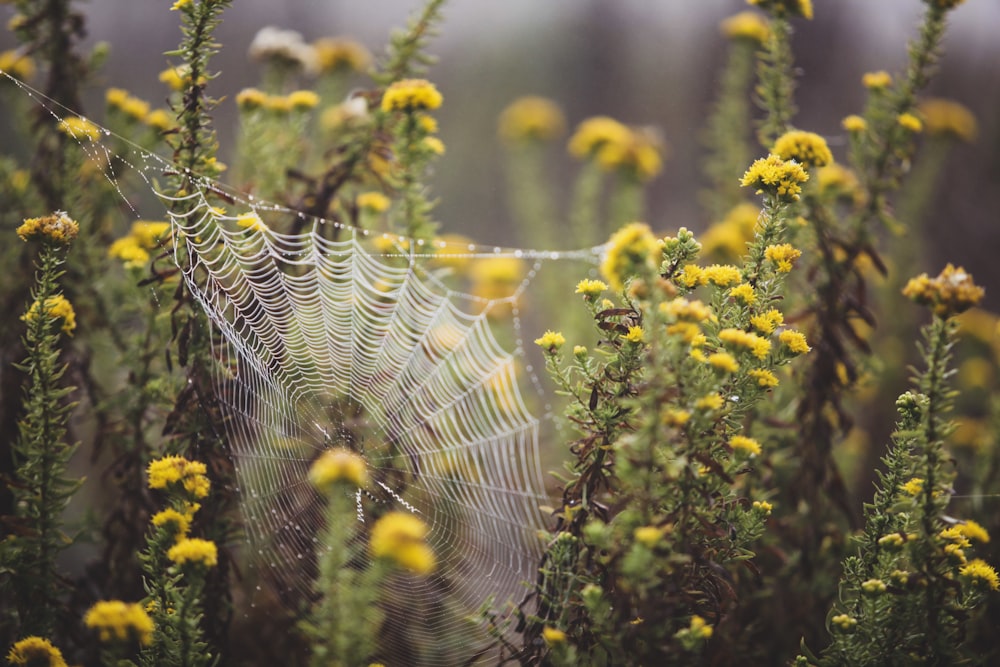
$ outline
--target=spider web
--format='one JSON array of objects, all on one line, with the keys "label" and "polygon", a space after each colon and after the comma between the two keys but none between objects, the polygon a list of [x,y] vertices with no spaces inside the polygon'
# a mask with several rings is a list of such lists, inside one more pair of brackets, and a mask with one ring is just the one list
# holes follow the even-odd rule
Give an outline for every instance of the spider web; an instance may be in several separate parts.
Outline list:
[{"label": "spider web", "polygon": [[[391,664],[433,665],[472,664],[492,642],[478,612],[487,606],[497,611],[523,600],[538,571],[547,502],[539,451],[540,421],[533,412],[552,416],[543,385],[529,359],[522,336],[521,300],[544,264],[564,259],[593,266],[604,248],[559,252],[423,241],[372,232],[316,218],[235,191],[218,182],[187,172],[193,192],[181,198],[161,193],[156,180],[165,173],[178,173],[178,166],[99,125],[102,137],[77,141],[84,152],[97,163],[133,215],[142,217],[123,176],[136,173],[149,192],[168,206],[174,261],[212,328],[214,382],[239,486],[249,561],[287,604],[297,609],[315,595],[316,555],[328,546],[320,543],[326,503],[306,480],[311,463],[330,446],[349,447],[364,456],[371,482],[355,493],[357,520],[366,526],[389,510],[412,512],[429,526],[428,540],[438,560],[437,570],[427,578],[398,573],[385,583],[380,601],[386,616],[378,651]],[[504,257],[532,263],[524,278],[502,297],[482,298],[450,285],[448,260],[477,261]],[[22,82],[0,72],[60,123],[69,111]],[[269,228],[264,219],[294,217],[304,232],[284,235]],[[239,213],[231,216],[209,202],[227,200]],[[509,344],[501,344],[496,333],[505,329]]]}]

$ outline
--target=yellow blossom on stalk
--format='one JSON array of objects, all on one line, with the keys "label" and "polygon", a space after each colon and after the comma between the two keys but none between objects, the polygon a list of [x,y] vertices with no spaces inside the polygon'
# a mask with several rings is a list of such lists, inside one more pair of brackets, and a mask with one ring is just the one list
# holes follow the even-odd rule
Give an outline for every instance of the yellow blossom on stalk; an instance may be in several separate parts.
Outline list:
[{"label": "yellow blossom on stalk", "polygon": [[98,126],[86,119],[76,116],[72,116],[59,120],[58,129],[63,133],[74,139],[79,140],[86,139],[92,142],[96,141],[101,135],[101,131]]},{"label": "yellow blossom on stalk", "polygon": [[975,585],[980,586],[984,586],[993,591],[1000,590],[1000,578],[994,568],[981,559],[974,559],[960,568],[959,573],[961,576],[966,577]]},{"label": "yellow blossom on stalk", "polygon": [[313,486],[322,491],[331,488],[335,483],[340,482],[359,488],[365,486],[368,480],[368,474],[366,462],[359,454],[342,447],[335,447],[324,451],[311,466],[308,475],[309,480]]},{"label": "yellow blossom on stalk", "polygon": [[[189,82],[191,77],[190,68],[187,64],[183,64],[176,67],[170,67],[162,71],[158,76],[159,82],[166,84],[172,91],[180,91],[184,89]],[[204,76],[201,76],[201,83],[205,82]]]},{"label": "yellow blossom on stalk", "polygon": [[861,587],[862,591],[869,596],[878,596],[885,592],[887,589],[885,582],[880,579],[873,578],[862,582]]},{"label": "yellow blossom on stalk", "polygon": [[123,261],[126,267],[131,268],[142,267],[149,261],[150,257],[148,251],[139,244],[138,240],[131,236],[116,239],[109,247],[108,252],[109,256]]},{"label": "yellow blossom on stalk", "polygon": [[710,307],[699,300],[690,301],[683,297],[678,297],[670,301],[662,303],[659,307],[660,312],[667,316],[681,321],[696,322],[700,322],[711,319],[714,317]]},{"label": "yellow blossom on stalk", "polygon": [[28,56],[13,50],[8,50],[0,53],[0,70],[17,78],[23,80],[31,79],[34,75],[36,68],[34,61]]},{"label": "yellow blossom on stalk", "polygon": [[345,69],[350,69],[360,72],[365,71],[371,63],[372,56],[368,49],[353,39],[342,37],[320,38],[312,43],[320,71],[327,72]]},{"label": "yellow blossom on stalk", "polygon": [[752,355],[759,359],[763,359],[771,351],[771,345],[770,341],[753,333],[733,328],[727,328],[721,330],[718,335],[720,341],[735,347],[742,348],[752,353]]},{"label": "yellow blossom on stalk", "polygon": [[966,142],[974,141],[978,133],[978,128],[976,118],[968,108],[954,101],[938,98],[929,98],[920,102],[918,108],[924,120],[925,129],[928,135],[950,136]]},{"label": "yellow blossom on stalk", "polygon": [[661,413],[661,421],[664,425],[677,428],[685,425],[690,420],[691,414],[685,410],[674,408],[666,408]]},{"label": "yellow blossom on stalk", "polygon": [[45,299],[44,305],[36,300],[25,314],[20,317],[21,321],[30,323],[41,317],[62,321],[60,330],[71,337],[76,327],[75,312],[70,302],[62,294],[57,294]]},{"label": "yellow blossom on stalk", "polygon": [[171,7],[171,11],[178,11],[191,4],[193,0],[176,0]]},{"label": "yellow blossom on stalk", "polygon": [[549,352],[554,352],[560,349],[565,344],[566,340],[564,336],[559,332],[555,332],[548,330],[539,338],[534,340],[535,344]]},{"label": "yellow blossom on stalk", "polygon": [[862,191],[856,174],[848,168],[836,163],[832,163],[819,169],[815,173],[817,180],[817,188],[821,195],[828,197],[844,197],[857,203],[861,201],[864,195]]},{"label": "yellow blossom on stalk", "polygon": [[820,135],[810,132],[794,130],[785,133],[776,140],[771,152],[778,155],[784,160],[794,160],[805,166],[821,167],[833,162],[833,157],[825,139]]},{"label": "yellow blossom on stalk", "polygon": [[775,309],[769,309],[768,311],[752,316],[750,322],[753,327],[763,334],[768,335],[772,333],[780,326],[784,323],[783,313]]},{"label": "yellow blossom on stalk", "polygon": [[720,409],[723,406],[724,402],[723,398],[717,393],[710,393],[696,400],[694,405],[695,409],[707,411]]},{"label": "yellow blossom on stalk", "polygon": [[758,441],[752,438],[740,435],[735,435],[730,438],[728,443],[730,447],[736,451],[741,452],[749,456],[756,456],[762,453],[762,449]]},{"label": "yellow blossom on stalk", "polygon": [[242,228],[247,229],[253,232],[262,232],[266,230],[266,226],[256,213],[251,211],[243,213],[237,216],[235,221],[238,226]]},{"label": "yellow blossom on stalk", "polygon": [[657,133],[652,129],[629,129],[627,137],[622,141],[604,143],[597,151],[595,155],[598,165],[607,171],[621,171],[640,181],[647,181],[659,174],[662,169],[664,146]]},{"label": "yellow blossom on stalk", "polygon": [[959,548],[968,548],[972,546],[971,543],[964,534],[959,526],[955,525],[940,531],[938,535],[942,540],[958,545]]},{"label": "yellow blossom on stalk", "polygon": [[217,566],[217,548],[214,542],[197,538],[186,538],[180,540],[168,550],[167,555],[168,559],[181,566],[192,565],[208,568]]},{"label": "yellow blossom on stalk", "polygon": [[703,618],[697,615],[693,615],[688,630],[693,635],[703,639],[707,639],[711,637],[713,633],[713,627],[707,623]]},{"label": "yellow blossom on stalk", "polygon": [[704,275],[707,282],[720,287],[726,287],[740,282],[742,278],[740,271],[737,267],[730,265],[724,265],[714,264],[704,268]]},{"label": "yellow blossom on stalk", "polygon": [[292,107],[290,99],[288,96],[280,95],[269,95],[264,99],[263,108],[266,110],[280,115],[289,113],[292,111]]},{"label": "yellow blossom on stalk", "polygon": [[637,344],[645,341],[645,332],[642,326],[632,326],[628,328],[627,333],[622,336],[626,341]]},{"label": "yellow blossom on stalk", "polygon": [[245,88],[236,95],[235,100],[239,109],[244,110],[252,110],[266,106],[269,95],[260,90],[255,88]]},{"label": "yellow blossom on stalk", "polygon": [[60,650],[53,645],[48,639],[36,636],[30,636],[13,643],[7,655],[7,662],[12,665],[28,667],[68,667]]},{"label": "yellow blossom on stalk", "polygon": [[770,515],[773,509],[773,505],[769,502],[765,501],[753,501],[752,508],[766,515]]},{"label": "yellow blossom on stalk", "polygon": [[902,490],[907,494],[911,496],[916,496],[922,493],[924,481],[922,478],[915,477],[912,478],[902,485]]},{"label": "yellow blossom on stalk", "polygon": [[471,269],[472,287],[471,291],[476,296],[486,299],[502,299],[510,296],[523,279],[525,272],[524,261],[514,257],[489,257],[475,261]]},{"label": "yellow blossom on stalk", "polygon": [[779,381],[772,371],[765,369],[753,369],[748,372],[748,376],[756,379],[759,386],[768,388],[777,386]]},{"label": "yellow blossom on stalk", "polygon": [[293,110],[303,111],[315,108],[319,102],[319,98],[318,94],[310,90],[296,90],[288,95],[288,102]]},{"label": "yellow blossom on stalk", "polygon": [[145,117],[144,121],[147,125],[160,131],[165,131],[174,126],[174,117],[171,113],[164,109],[154,109]]},{"label": "yellow blossom on stalk", "polygon": [[203,462],[191,461],[179,456],[167,456],[152,461],[147,465],[148,485],[150,489],[166,489],[179,483],[188,493],[197,498],[206,498],[210,486],[210,482],[207,477],[207,468]]},{"label": "yellow blossom on stalk", "polygon": [[707,283],[707,277],[703,268],[694,264],[688,264],[683,267],[678,278],[679,282],[688,288],[692,289],[696,287]]},{"label": "yellow blossom on stalk", "polygon": [[834,627],[833,629],[844,633],[852,633],[856,630],[857,623],[856,619],[846,614],[837,614],[830,619],[831,623]]},{"label": "yellow blossom on stalk", "polygon": [[566,633],[561,630],[547,626],[542,629],[542,637],[547,646],[553,646],[559,644],[565,643],[567,639]]},{"label": "yellow blossom on stalk", "polygon": [[378,519],[371,531],[369,548],[373,556],[394,561],[399,565],[418,574],[428,574],[436,567],[436,560],[433,552],[425,540],[428,533],[428,527],[422,520],[411,514],[400,512],[391,512]]},{"label": "yellow blossom on stalk", "polygon": [[185,536],[189,530],[191,518],[183,514],[172,508],[168,508],[153,515],[151,519],[152,526],[161,527],[170,526],[175,536]]},{"label": "yellow blossom on stalk", "polygon": [[509,142],[550,140],[560,135],[565,131],[566,121],[561,109],[549,99],[537,96],[526,96],[517,99],[505,108],[499,117],[498,132],[501,138]]},{"label": "yellow blossom on stalk", "polygon": [[602,281],[598,280],[585,279],[577,282],[575,293],[583,295],[584,299],[592,300],[599,296],[608,289],[608,285]]},{"label": "yellow blossom on stalk", "polygon": [[911,113],[906,112],[901,114],[897,118],[897,122],[900,126],[909,131],[915,133],[920,133],[923,128],[922,122],[918,117]]},{"label": "yellow blossom on stalk", "polygon": [[137,640],[142,645],[151,644],[154,627],[154,623],[142,606],[136,603],[128,603],[118,600],[98,601],[89,609],[84,618],[85,626],[98,631],[101,642]]},{"label": "yellow blossom on stalk", "polygon": [[444,143],[437,137],[429,136],[422,139],[422,146],[430,152],[436,155],[443,155],[446,149]]},{"label": "yellow blossom on stalk", "polygon": [[145,248],[151,248],[156,247],[159,243],[170,230],[170,224],[166,222],[146,221],[140,220],[133,223],[130,230],[130,235],[134,237],[141,246]]},{"label": "yellow blossom on stalk", "polygon": [[785,345],[793,354],[803,354],[811,350],[804,335],[800,332],[792,329],[785,329],[779,335],[779,341]]},{"label": "yellow blossom on stalk", "polygon": [[910,280],[901,293],[919,304],[930,306],[937,316],[945,318],[959,314],[979,303],[984,295],[984,290],[975,284],[971,275],[961,267],[954,267],[950,262],[939,275],[932,279],[925,273]]},{"label": "yellow blossom on stalk", "polygon": [[727,373],[735,373],[739,368],[739,364],[735,358],[730,354],[725,352],[718,352],[707,355],[706,362],[714,368]]},{"label": "yellow blossom on stalk", "polygon": [[779,155],[769,154],[766,158],[756,159],[745,173],[740,182],[743,187],[755,187],[757,194],[766,194],[778,197],[784,201],[797,201],[801,190],[801,184],[806,182],[809,176],[801,165],[794,161],[785,161]]},{"label": "yellow blossom on stalk", "polygon": [[813,19],[813,13],[812,0],[746,0],[749,4],[765,9],[773,11],[780,15],[788,14],[794,16],[800,16],[808,20]]},{"label": "yellow blossom on stalk", "polygon": [[655,547],[661,540],[663,536],[663,532],[660,528],[653,526],[642,526],[637,528],[633,532],[633,536],[637,542],[651,549]]},{"label": "yellow blossom on stalk", "polygon": [[747,283],[742,283],[730,289],[729,296],[748,306],[753,305],[756,301],[756,294],[753,286]]},{"label": "yellow blossom on stalk", "polygon": [[613,234],[608,243],[606,253],[600,268],[602,275],[615,290],[621,290],[627,277],[655,270],[655,264],[660,245],[647,224],[634,221],[624,226]]},{"label": "yellow blossom on stalk", "polygon": [[717,254],[729,260],[744,256],[748,244],[753,238],[760,211],[759,207],[753,204],[745,202],[735,206],[727,212],[722,220],[711,225],[700,237],[703,253],[708,254]]},{"label": "yellow blossom on stalk", "polygon": [[858,133],[865,131],[867,128],[867,121],[862,117],[852,113],[844,118],[841,123],[842,127],[849,132]]},{"label": "yellow blossom on stalk", "polygon": [[373,213],[383,213],[390,207],[391,203],[390,199],[382,193],[373,191],[358,194],[356,201],[358,207]]},{"label": "yellow blossom on stalk", "polygon": [[627,126],[614,119],[604,116],[595,116],[581,122],[570,139],[568,145],[568,150],[571,155],[578,158],[594,157],[604,146],[615,144],[626,143],[629,139],[631,131]]},{"label": "yellow blossom on stalk", "polygon": [[416,117],[419,127],[428,134],[432,134],[438,132],[438,124],[436,119],[428,114],[422,113],[416,115]]},{"label": "yellow blossom on stalk", "polygon": [[963,535],[969,539],[976,540],[982,543],[990,543],[990,537],[986,529],[975,521],[968,519],[957,526]]},{"label": "yellow blossom on stalk", "polygon": [[752,11],[744,11],[724,19],[720,24],[720,29],[723,35],[731,39],[746,39],[759,44],[764,44],[770,36],[770,28],[765,18]]},{"label": "yellow blossom on stalk", "polygon": [[765,248],[765,258],[776,265],[776,270],[780,273],[789,273],[793,267],[794,262],[802,255],[801,251],[788,244],[778,244],[776,245],[770,245]]},{"label": "yellow blossom on stalk", "polygon": [[892,81],[891,75],[887,72],[883,70],[865,73],[862,77],[862,83],[864,87],[873,90],[881,90],[887,88],[891,85]]},{"label": "yellow blossom on stalk", "polygon": [[431,110],[440,107],[444,98],[432,83],[424,79],[404,79],[391,84],[384,93],[381,103],[381,108],[383,112],[400,111],[411,112],[421,110]]},{"label": "yellow blossom on stalk", "polygon": [[59,244],[68,244],[76,238],[79,232],[79,225],[63,211],[56,211],[52,215],[35,218],[28,218],[17,228],[16,233],[23,241],[36,240],[44,240]]}]

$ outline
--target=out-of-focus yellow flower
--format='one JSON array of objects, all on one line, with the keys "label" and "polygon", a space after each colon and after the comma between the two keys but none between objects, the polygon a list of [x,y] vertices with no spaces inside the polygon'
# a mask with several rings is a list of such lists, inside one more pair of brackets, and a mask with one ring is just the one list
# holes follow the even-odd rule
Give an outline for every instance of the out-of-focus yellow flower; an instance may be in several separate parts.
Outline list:
[{"label": "out-of-focus yellow flower", "polygon": [[36,69],[34,61],[28,56],[20,53],[14,50],[0,51],[0,70],[17,78],[23,80],[30,80],[34,76]]},{"label": "out-of-focus yellow flower", "polygon": [[769,340],[761,337],[756,334],[738,329],[732,328],[726,328],[719,331],[718,337],[720,341],[734,348],[749,351],[755,358],[762,359],[767,356],[771,349],[771,344]]},{"label": "out-of-focus yellow flower", "polygon": [[723,20],[720,25],[720,29],[723,35],[731,39],[745,39],[760,44],[764,44],[770,36],[770,28],[766,19],[755,12],[748,11],[738,13]]},{"label": "out-of-focus yellow flower", "polygon": [[900,114],[897,118],[897,123],[905,129],[913,133],[920,133],[923,128],[923,123],[916,115],[907,112]]},{"label": "out-of-focus yellow flower", "polygon": [[929,98],[920,102],[918,106],[919,111],[924,120],[924,125],[928,135],[947,136],[953,137],[966,142],[971,142],[976,139],[978,132],[978,125],[975,117],[969,109],[958,103],[950,100],[939,98]]},{"label": "out-of-focus yellow flower", "polygon": [[778,155],[784,160],[794,160],[801,164],[812,167],[820,167],[833,163],[833,157],[825,139],[821,136],[815,133],[797,130],[793,130],[785,133],[777,139],[771,152]]},{"label": "out-of-focus yellow flower", "polygon": [[326,490],[332,487],[337,482],[342,482],[359,488],[366,485],[368,478],[367,466],[364,459],[356,453],[341,447],[337,447],[325,450],[310,467],[308,477],[313,486],[320,490]]},{"label": "out-of-focus yellow flower", "polygon": [[748,456],[756,456],[761,454],[762,450],[761,446],[757,440],[746,436],[739,435],[735,435],[730,438],[728,445],[734,450],[742,453]]},{"label": "out-of-focus yellow flower", "polygon": [[994,568],[981,559],[974,559],[959,569],[960,576],[966,577],[975,585],[984,587],[994,591],[1000,590],[1000,578]]},{"label": "out-of-focus yellow flower", "polygon": [[813,13],[812,0],[747,0],[750,5],[754,5],[774,12],[781,15],[799,16],[809,20],[813,19]]},{"label": "out-of-focus yellow flower", "polygon": [[754,204],[746,203],[741,203],[730,209],[722,220],[713,224],[699,237],[703,251],[707,254],[715,254],[726,260],[733,260],[744,255],[747,250],[747,245],[753,238],[754,232],[760,212],[760,208]]},{"label": "out-of-focus yellow flower", "polygon": [[143,645],[151,644],[154,627],[154,623],[142,606],[136,603],[128,603],[118,600],[98,601],[89,609],[84,618],[85,626],[98,631],[101,642],[124,641],[134,640]]},{"label": "out-of-focus yellow flower", "polygon": [[602,275],[616,292],[622,289],[627,279],[638,274],[654,271],[657,265],[660,245],[647,224],[638,222],[634,222],[626,225],[613,234],[610,238],[605,256],[600,268]]},{"label": "out-of-focus yellow flower", "polygon": [[48,639],[36,636],[30,636],[13,643],[7,655],[7,660],[9,664],[21,667],[68,667],[60,650],[53,645]]},{"label": "out-of-focus yellow flower", "polygon": [[853,114],[845,117],[842,121],[842,127],[849,132],[854,133],[859,133],[865,131],[867,128],[867,122],[863,117]]},{"label": "out-of-focus yellow flower", "polygon": [[865,73],[862,77],[862,83],[864,87],[873,90],[881,90],[889,87],[892,83],[892,79],[890,74],[882,69],[878,71]]},{"label": "out-of-focus yellow flower", "polygon": [[309,90],[298,90],[287,95],[288,103],[292,110],[301,111],[309,110],[315,108],[319,102],[319,95],[313,91]]},{"label": "out-of-focus yellow flower", "polygon": [[561,109],[552,101],[544,97],[526,96],[513,101],[500,115],[498,131],[501,138],[512,143],[523,141],[541,141],[553,139],[565,132],[566,122]]},{"label": "out-of-focus yellow flower", "polygon": [[411,514],[400,512],[390,512],[379,519],[371,530],[369,549],[373,556],[390,560],[404,568],[419,574],[428,574],[433,571],[436,565],[435,555],[426,541],[428,527],[422,520]]},{"label": "out-of-focus yellow flower", "polygon": [[58,126],[58,130],[76,140],[81,140],[85,139],[94,142],[101,136],[101,130],[98,126],[86,119],[76,116],[71,116],[60,120]]},{"label": "out-of-focus yellow flower", "polygon": [[384,93],[381,104],[381,108],[383,112],[400,111],[410,112],[422,110],[432,110],[440,107],[443,101],[442,95],[432,83],[424,79],[404,79],[391,84]]},{"label": "out-of-focus yellow flower", "polygon": [[372,61],[372,55],[369,50],[358,41],[344,37],[329,37],[315,40],[312,44],[321,72],[329,72],[351,70],[362,72],[368,69]]},{"label": "out-of-focus yellow flower", "polygon": [[747,372],[749,377],[756,379],[758,386],[768,388],[777,386],[779,381],[772,371],[765,369],[753,369]]}]

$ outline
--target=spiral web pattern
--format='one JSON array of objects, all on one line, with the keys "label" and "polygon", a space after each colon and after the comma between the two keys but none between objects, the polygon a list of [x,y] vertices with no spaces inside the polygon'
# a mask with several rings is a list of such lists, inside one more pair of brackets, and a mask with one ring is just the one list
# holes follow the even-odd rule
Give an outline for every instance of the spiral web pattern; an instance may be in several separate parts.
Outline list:
[{"label": "spiral web pattern", "polygon": [[429,541],[438,558],[438,571],[426,578],[399,575],[388,584],[382,597],[405,646],[394,658],[402,664],[456,664],[478,651],[488,638],[475,624],[475,613],[488,602],[495,610],[522,600],[536,575],[542,547],[538,533],[546,524],[541,508],[546,502],[538,453],[539,422],[527,409],[519,388],[517,359],[496,341],[489,314],[516,301],[517,293],[495,302],[451,291],[414,252],[378,250],[359,230],[340,228],[345,240],[329,241],[318,221],[311,231],[293,236],[270,232],[255,212],[247,230],[211,207],[202,194],[193,194],[178,208],[189,212],[172,216],[177,264],[215,329],[218,395],[226,413],[225,425],[244,502],[244,520],[254,557],[288,600],[313,596],[314,558],[326,503],[306,482],[309,466],[327,446],[347,446],[363,454],[373,481],[357,493],[358,520],[367,524],[388,509],[415,513],[430,526]]}]

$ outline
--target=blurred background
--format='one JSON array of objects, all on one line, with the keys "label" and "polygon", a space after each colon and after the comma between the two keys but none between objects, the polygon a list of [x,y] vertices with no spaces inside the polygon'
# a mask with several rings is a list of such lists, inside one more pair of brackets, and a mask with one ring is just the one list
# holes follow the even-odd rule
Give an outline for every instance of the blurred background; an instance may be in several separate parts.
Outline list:
[{"label": "blurred background", "polygon": [[[696,196],[702,185],[700,130],[711,103],[726,46],[717,26],[722,18],[748,8],[744,0],[655,1],[651,0],[454,0],[446,4],[443,31],[430,48],[441,60],[429,73],[444,95],[440,132],[448,151],[433,179],[443,231],[466,233],[485,243],[519,244],[506,207],[500,142],[495,137],[499,111],[519,95],[538,94],[553,98],[564,110],[571,128],[590,115],[606,114],[628,123],[658,127],[670,148],[665,168],[649,189],[649,223],[660,233],[684,226],[698,231],[707,225]],[[987,289],[987,306],[1000,304],[1000,274],[993,256],[1000,247],[1000,72],[1000,1],[969,0],[952,13],[944,58],[928,94],[957,100],[972,110],[980,126],[979,142],[960,145],[950,154],[943,181],[923,222],[926,270],[936,273],[946,260],[965,265]],[[861,109],[865,92],[859,81],[864,72],[883,69],[898,75],[905,61],[905,42],[912,37],[924,4],[919,0],[816,0],[814,21],[795,20],[795,54],[802,71],[796,126],[825,135],[839,158],[844,156],[840,119]],[[247,49],[259,29],[268,25],[300,31],[308,42],[324,36],[350,35],[381,55],[389,33],[420,7],[418,0],[287,0],[238,0],[226,14],[218,35],[223,48],[212,65],[223,74],[209,90],[226,99],[216,111],[223,160],[233,148],[234,95],[259,81],[259,66],[247,58]],[[166,3],[95,0],[80,6],[88,16],[88,43],[108,41],[113,51],[85,111],[101,110],[105,85],[119,86],[159,106],[166,94],[156,75],[169,64],[164,54],[178,44],[177,12],[166,12]],[[566,194],[577,167],[558,141],[552,148],[551,165]],[[575,245],[566,233],[559,235],[565,248]]]}]

